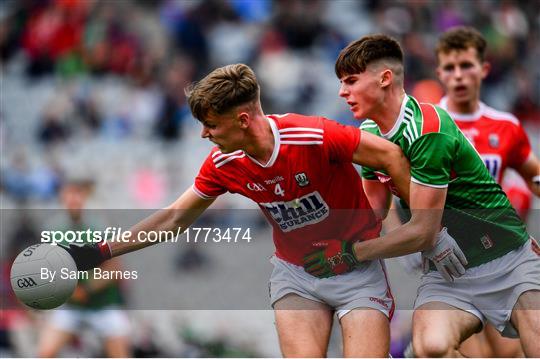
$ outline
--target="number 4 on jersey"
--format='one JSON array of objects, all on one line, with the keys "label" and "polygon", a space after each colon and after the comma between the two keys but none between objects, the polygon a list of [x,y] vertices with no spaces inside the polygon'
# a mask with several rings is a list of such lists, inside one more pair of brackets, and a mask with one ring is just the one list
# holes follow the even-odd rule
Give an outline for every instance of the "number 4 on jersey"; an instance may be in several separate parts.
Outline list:
[{"label": "number 4 on jersey", "polygon": [[281,197],[285,196],[285,192],[281,187],[279,183],[278,183],[275,185],[274,192],[277,196],[278,195],[283,196]]}]

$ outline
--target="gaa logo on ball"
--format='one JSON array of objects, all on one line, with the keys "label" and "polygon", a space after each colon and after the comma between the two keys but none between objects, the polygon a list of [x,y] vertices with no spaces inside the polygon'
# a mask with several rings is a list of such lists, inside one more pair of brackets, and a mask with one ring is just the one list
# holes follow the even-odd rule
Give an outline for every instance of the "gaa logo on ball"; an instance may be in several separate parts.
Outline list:
[{"label": "gaa logo on ball", "polygon": [[26,278],[21,278],[17,279],[16,283],[18,288],[25,288],[32,287],[37,285],[37,282],[31,277],[24,277]]},{"label": "gaa logo on ball", "polygon": [[[58,246],[54,246],[49,244],[37,244],[29,247],[22,251],[16,258],[12,266],[10,275],[11,285],[15,294],[20,301],[33,308],[40,309],[51,309],[57,307],[65,302],[72,295],[78,280],[74,278],[62,278],[60,274],[62,270],[77,271],[76,265],[73,259],[66,250]],[[49,276],[41,276],[43,272],[57,274],[52,281]]]}]

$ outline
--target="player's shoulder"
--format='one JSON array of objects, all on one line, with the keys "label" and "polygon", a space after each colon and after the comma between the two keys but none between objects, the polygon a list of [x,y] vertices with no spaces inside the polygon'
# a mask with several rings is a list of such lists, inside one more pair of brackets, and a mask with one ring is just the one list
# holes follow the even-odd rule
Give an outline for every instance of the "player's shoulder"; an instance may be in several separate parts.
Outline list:
[{"label": "player's shoulder", "polygon": [[485,104],[481,104],[482,108],[482,119],[487,121],[491,121],[503,123],[508,124],[509,126],[513,126],[520,127],[520,122],[516,116],[509,112],[501,111],[489,106]]},{"label": "player's shoulder", "polygon": [[219,170],[222,166],[235,160],[244,158],[246,155],[244,151],[240,150],[235,151],[228,153],[223,153],[216,145],[211,151],[206,160],[204,165],[212,167]]},{"label": "player's shoulder", "polygon": [[323,129],[323,118],[319,116],[315,116],[305,115],[293,113],[287,113],[283,114],[276,114],[266,115],[276,123],[279,130],[291,128]]},{"label": "player's shoulder", "polygon": [[317,116],[310,116],[291,113],[279,115],[268,115],[268,117],[276,123],[280,142],[281,144],[296,145],[320,145],[323,143],[324,133],[324,118]]},{"label": "player's shoulder", "polygon": [[368,132],[379,135],[380,131],[378,125],[373,120],[369,119],[365,119],[360,125],[360,129],[367,132]]},{"label": "player's shoulder", "polygon": [[410,142],[414,142],[414,140],[426,135],[446,132],[446,128],[449,123],[453,125],[453,122],[450,116],[444,108],[434,104],[420,102],[410,95],[409,100],[404,110],[404,121],[406,125],[404,128],[404,135],[410,137]]}]

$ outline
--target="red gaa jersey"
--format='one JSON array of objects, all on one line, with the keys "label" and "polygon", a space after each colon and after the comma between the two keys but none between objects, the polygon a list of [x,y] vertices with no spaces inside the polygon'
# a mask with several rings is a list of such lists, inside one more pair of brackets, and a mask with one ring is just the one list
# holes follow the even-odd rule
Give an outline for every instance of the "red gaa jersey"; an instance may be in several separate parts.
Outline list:
[{"label": "red gaa jersey", "polygon": [[458,114],[449,111],[447,107],[447,99],[446,97],[441,100],[440,106],[444,109],[447,110],[457,125],[473,145],[476,149],[484,161],[491,175],[495,178],[498,183],[502,183],[504,172],[507,167],[518,169],[527,159],[532,150],[527,136],[517,118],[510,113],[498,111],[481,102],[479,108],[474,114]]},{"label": "red gaa jersey", "polygon": [[225,155],[215,146],[203,164],[193,186],[193,190],[203,198],[212,198],[227,192],[238,193],[251,199],[257,203],[273,227],[273,236],[277,257],[300,266],[304,256],[314,250],[312,244],[317,241],[335,239],[350,241],[365,240],[378,237],[381,226],[373,213],[363,190],[361,179],[352,162],[352,156],[360,141],[360,130],[350,126],[345,126],[321,117],[285,114],[267,116],[274,138],[274,150],[267,164],[261,163],[240,150]]}]

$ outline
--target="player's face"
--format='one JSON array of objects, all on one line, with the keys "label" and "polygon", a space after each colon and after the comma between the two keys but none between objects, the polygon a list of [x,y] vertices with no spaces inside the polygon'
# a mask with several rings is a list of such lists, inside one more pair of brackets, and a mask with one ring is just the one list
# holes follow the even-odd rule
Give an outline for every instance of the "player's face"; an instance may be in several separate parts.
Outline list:
[{"label": "player's face", "polygon": [[368,68],[364,72],[355,74],[346,75],[339,79],[341,84],[339,91],[339,96],[344,98],[349,106],[350,110],[353,114],[354,118],[359,120],[372,117],[378,107],[382,102],[382,91],[379,85],[379,73],[373,71]]},{"label": "player's face", "polygon": [[203,126],[201,133],[201,138],[206,138],[218,146],[221,152],[225,153],[229,153],[237,150],[242,149],[245,132],[241,128],[235,115],[228,114],[226,115],[209,115],[201,122]]},{"label": "player's face", "polygon": [[475,48],[470,47],[465,50],[453,50],[448,53],[439,53],[438,58],[439,64],[437,70],[439,79],[445,87],[450,101],[458,105],[475,104],[479,99],[480,89],[482,80],[486,77],[489,71],[489,65],[480,61]]}]

